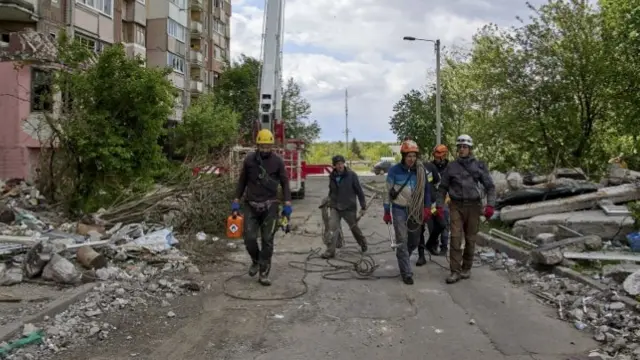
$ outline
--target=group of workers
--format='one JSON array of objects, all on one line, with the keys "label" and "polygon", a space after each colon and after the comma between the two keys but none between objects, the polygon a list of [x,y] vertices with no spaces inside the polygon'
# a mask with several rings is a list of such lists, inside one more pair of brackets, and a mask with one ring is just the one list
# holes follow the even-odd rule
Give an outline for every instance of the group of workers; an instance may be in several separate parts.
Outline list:
[{"label": "group of workers", "polygon": [[[486,164],[473,156],[473,139],[468,135],[460,135],[456,140],[457,158],[453,161],[448,160],[448,148],[441,144],[433,148],[431,161],[422,162],[420,158],[421,152],[416,142],[408,137],[400,144],[401,161],[389,169],[386,178],[386,190],[383,203],[383,221],[395,231],[396,255],[402,281],[408,285],[414,284],[413,273],[410,258],[415,249],[419,250],[416,266],[426,265],[426,254],[449,256],[450,274],[446,279],[447,284],[470,278],[481,215],[488,219],[493,216],[496,197],[495,187]],[[271,284],[269,277],[273,252],[273,242],[279,216],[290,218],[292,212],[290,187],[284,161],[278,156],[273,154],[274,138],[270,130],[262,129],[257,136],[257,150],[245,158],[232,206],[232,213],[240,212],[240,198],[245,195],[244,244],[252,260],[248,273],[252,277],[259,273],[259,282],[266,286]],[[342,155],[335,155],[332,160],[333,169],[329,178],[330,232],[324,240],[327,249],[321,256],[327,259],[335,257],[341,221],[345,220],[362,252],[367,253],[367,240],[358,225],[358,204],[361,218],[368,209],[364,193],[357,174],[346,166],[346,160]],[[279,211],[278,192],[279,184],[283,189],[284,207]],[[262,243],[258,246],[258,234]],[[486,204],[482,204],[486,193]]]}]

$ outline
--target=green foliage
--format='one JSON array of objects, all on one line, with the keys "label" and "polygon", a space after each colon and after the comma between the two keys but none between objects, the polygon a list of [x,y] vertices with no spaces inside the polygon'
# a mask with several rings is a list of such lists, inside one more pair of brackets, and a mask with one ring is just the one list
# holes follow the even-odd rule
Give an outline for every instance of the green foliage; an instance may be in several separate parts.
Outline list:
[{"label": "green foliage", "polygon": [[344,142],[338,141],[340,142],[315,142],[309,147],[309,151],[306,157],[307,164],[331,164],[331,158],[335,155],[340,154],[351,160],[360,160],[372,162],[378,162],[381,157],[389,157],[393,155],[390,147],[394,143],[374,142],[356,142],[356,143],[360,150],[361,157],[354,156],[353,149],[353,141],[348,152],[347,152]]},{"label": "green foliage", "polygon": [[168,70],[143,67],[143,60],[127,58],[122,45],[115,45],[107,48],[98,57],[78,42],[70,42],[66,36],[61,36],[59,47],[60,62],[66,67],[57,73],[54,87],[62,92],[64,100],[60,117],[56,119],[47,116],[48,125],[53,130],[54,138],[50,140],[58,146],[57,151],[51,153],[60,163],[59,174],[48,174],[57,177],[62,185],[57,189],[64,193],[64,199],[69,208],[90,211],[109,204],[126,187],[144,188],[152,183],[156,174],[167,164],[157,140],[164,134],[164,125],[172,110],[176,94],[173,86],[167,78]]},{"label": "green foliage", "polygon": [[219,83],[214,88],[214,93],[224,104],[228,104],[232,110],[240,115],[239,126],[243,138],[248,141],[252,140],[254,125],[259,116],[258,110],[259,98],[259,82],[261,65],[259,60],[245,55],[241,55],[240,60],[233,62],[224,72],[221,76]]},{"label": "green foliage", "polygon": [[209,157],[213,152],[236,142],[236,139],[240,115],[236,113],[219,98],[210,93],[201,96],[187,108],[183,119],[183,123],[178,125],[175,129],[175,140],[178,153],[190,159],[204,159]]},{"label": "green foliage", "polygon": [[[640,20],[630,20],[629,13],[640,13],[640,2],[636,0],[602,0],[602,11],[595,10],[586,0],[553,0],[539,8],[529,7],[531,15],[527,22],[505,32],[493,25],[486,26],[475,35],[471,49],[465,54],[446,53],[442,74],[442,114],[445,138],[450,145],[455,136],[465,132],[471,135],[477,145],[475,152],[497,170],[522,169],[542,172],[557,166],[580,166],[593,176],[605,170],[607,158],[622,153],[637,158],[640,130],[637,119],[640,114],[640,60],[637,56],[638,37],[633,35],[639,28]],[[435,107],[433,90],[423,92],[413,90],[402,97],[396,105],[390,123],[395,134],[400,138],[406,135],[416,138],[423,149],[435,146]]]},{"label": "green foliage", "polygon": [[353,138],[352,143],[351,141],[350,151],[352,155],[356,158],[360,160],[363,160],[364,158],[358,142],[357,142],[356,138]]},{"label": "green foliage", "polygon": [[293,78],[289,78],[286,83],[283,90],[283,117],[286,121],[285,137],[288,139],[299,139],[303,140],[307,143],[311,143],[319,138],[321,129],[316,120],[309,120],[311,113],[311,107],[307,100],[302,95],[300,87]]},{"label": "green foliage", "polygon": [[[258,119],[259,87],[261,64],[259,60],[242,54],[240,60],[235,62],[222,74],[221,78],[214,91],[217,96],[235,112],[240,115],[239,126],[244,140],[251,142],[255,124]],[[320,128],[317,121],[310,121],[311,107],[307,100],[303,97],[300,87],[292,77],[284,85],[282,97],[283,104],[282,113],[286,123],[285,136],[290,139],[294,138],[304,140],[309,143],[317,139],[320,133]]]}]

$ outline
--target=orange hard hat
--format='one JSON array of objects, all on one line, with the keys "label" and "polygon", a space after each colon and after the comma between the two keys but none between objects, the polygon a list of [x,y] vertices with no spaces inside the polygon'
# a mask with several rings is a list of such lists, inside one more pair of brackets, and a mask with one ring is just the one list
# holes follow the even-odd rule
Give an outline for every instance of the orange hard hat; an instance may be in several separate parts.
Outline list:
[{"label": "orange hard hat", "polygon": [[435,146],[433,150],[433,153],[434,157],[438,157],[442,158],[446,157],[448,153],[448,149],[446,145],[442,144],[438,144],[440,145]]},{"label": "orange hard hat", "polygon": [[413,152],[417,153],[419,152],[419,148],[415,141],[411,140],[405,140],[401,145],[400,152],[404,154]]}]

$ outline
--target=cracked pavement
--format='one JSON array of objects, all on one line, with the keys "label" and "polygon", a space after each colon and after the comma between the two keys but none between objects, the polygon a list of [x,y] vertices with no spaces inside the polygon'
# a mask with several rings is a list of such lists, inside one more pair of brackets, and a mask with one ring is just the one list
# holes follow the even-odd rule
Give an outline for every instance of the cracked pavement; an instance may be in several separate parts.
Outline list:
[{"label": "cracked pavement", "polygon": [[[123,313],[118,337],[108,341],[95,341],[93,346],[62,353],[58,359],[110,360],[125,359],[174,360],[179,359],[280,360],[317,359],[350,360],[361,358],[373,360],[404,359],[545,360],[586,359],[588,351],[598,347],[588,334],[577,331],[569,324],[557,319],[554,310],[540,303],[523,288],[514,287],[505,277],[487,267],[475,267],[472,278],[449,286],[443,282],[448,272],[432,262],[415,270],[415,286],[404,285],[398,277],[366,281],[354,279],[339,281],[323,279],[319,273],[307,273],[308,293],[292,300],[272,301],[249,301],[232,299],[223,293],[222,284],[229,276],[246,271],[247,256],[241,246],[238,251],[228,254],[232,262],[203,270],[203,279],[209,286],[209,290],[199,295],[176,300],[171,309],[151,309],[137,317]],[[295,295],[305,289],[300,280],[304,273],[287,265],[291,261],[304,261],[306,252],[321,246],[321,216],[317,207],[327,188],[327,178],[310,178],[307,183],[307,199],[295,202],[292,224],[298,224],[304,235],[277,235],[272,287],[265,288],[246,276],[228,282],[229,291],[244,296],[262,297]],[[363,231],[373,245],[370,250],[380,266],[375,274],[392,276],[398,273],[394,254],[389,251],[388,230],[381,220],[381,206],[372,208],[361,222]],[[176,314],[175,319],[162,316],[169,310]],[[382,177],[367,177],[363,181],[382,181]],[[346,240],[348,245],[355,245],[350,233]],[[435,258],[441,265],[446,265],[446,259]],[[313,264],[326,264],[319,260],[313,260]]]}]

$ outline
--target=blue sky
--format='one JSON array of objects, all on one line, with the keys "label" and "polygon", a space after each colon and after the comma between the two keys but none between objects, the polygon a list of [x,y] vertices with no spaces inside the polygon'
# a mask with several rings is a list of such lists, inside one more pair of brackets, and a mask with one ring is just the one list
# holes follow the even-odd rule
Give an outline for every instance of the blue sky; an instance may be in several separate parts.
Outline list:
[{"label": "blue sky", "polygon": [[[525,1],[494,0],[490,2],[482,0],[398,0],[389,8],[390,2],[381,0],[329,0],[319,1],[287,0],[285,11],[285,29],[284,70],[286,77],[293,76],[301,86],[312,107],[312,118],[318,121],[322,128],[321,140],[344,140],[344,91],[347,87],[350,93],[349,110],[350,137],[365,141],[395,141],[395,136],[389,129],[388,123],[394,103],[410,89],[423,87],[436,66],[432,44],[402,41],[403,35],[427,38],[440,38],[444,46],[462,46],[469,44],[471,37],[477,29],[488,23],[510,25],[515,23],[515,16],[526,14]],[[231,43],[232,57],[243,53],[253,56],[260,54],[264,0],[234,0],[231,27]],[[543,1],[535,0],[534,5]]]}]

